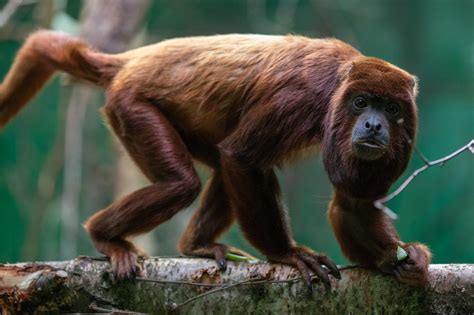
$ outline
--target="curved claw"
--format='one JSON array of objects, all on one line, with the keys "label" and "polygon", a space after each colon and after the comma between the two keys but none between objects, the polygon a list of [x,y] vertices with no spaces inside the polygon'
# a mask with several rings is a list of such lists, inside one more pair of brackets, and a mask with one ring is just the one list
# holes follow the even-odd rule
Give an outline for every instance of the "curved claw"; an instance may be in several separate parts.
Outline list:
[{"label": "curved claw", "polygon": [[336,278],[339,280],[341,279],[341,275],[339,270],[336,264],[330,260],[327,256],[320,256],[319,259],[321,262],[323,264],[329,269],[331,274]]},{"label": "curved claw", "polygon": [[319,279],[322,281],[326,288],[326,290],[330,290],[331,283],[328,275],[328,271],[323,268],[319,261],[315,258],[311,256],[304,254],[302,255],[300,255],[300,256],[306,265],[309,265],[310,269],[315,272]]},{"label": "curved claw", "polygon": [[219,269],[222,271],[226,271],[227,267],[227,259],[225,258],[221,258],[223,259],[216,259],[217,264]]},{"label": "curved claw", "polygon": [[313,291],[312,285],[312,281],[311,276],[309,272],[308,268],[304,262],[300,260],[296,259],[294,261],[294,265],[296,266],[300,273],[306,285],[311,292]]},{"label": "curved claw", "polygon": [[329,292],[331,288],[331,284],[329,274],[332,274],[336,279],[341,279],[341,275],[337,267],[330,259],[323,255],[318,254],[306,247],[298,246],[293,248],[290,253],[282,257],[269,257],[270,261],[279,262],[292,265],[298,269],[302,277],[308,288],[312,289],[311,284],[311,277],[310,273],[311,271],[315,273],[324,285],[327,291]]}]

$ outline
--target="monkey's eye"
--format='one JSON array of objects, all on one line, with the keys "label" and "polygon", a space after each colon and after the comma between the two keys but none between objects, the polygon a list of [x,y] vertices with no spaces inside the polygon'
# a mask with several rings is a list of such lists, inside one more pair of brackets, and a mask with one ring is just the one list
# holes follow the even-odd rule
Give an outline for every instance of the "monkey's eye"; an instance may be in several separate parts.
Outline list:
[{"label": "monkey's eye", "polygon": [[394,103],[390,103],[386,106],[385,110],[389,115],[393,116],[397,116],[400,112],[400,108],[398,104]]},{"label": "monkey's eye", "polygon": [[353,107],[358,110],[361,110],[367,107],[368,105],[367,100],[365,98],[358,96],[360,97],[356,97],[353,101]]}]

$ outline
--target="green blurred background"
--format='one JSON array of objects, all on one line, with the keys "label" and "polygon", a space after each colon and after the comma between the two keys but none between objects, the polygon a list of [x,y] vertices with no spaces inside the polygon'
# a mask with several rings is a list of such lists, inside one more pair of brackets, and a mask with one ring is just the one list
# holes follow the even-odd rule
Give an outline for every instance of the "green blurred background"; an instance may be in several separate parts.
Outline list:
[{"label": "green blurred background", "polygon": [[[355,1],[309,0],[267,1],[207,0],[161,0],[152,2],[133,42],[138,45],[181,36],[232,33],[300,34],[312,37],[335,37],[348,42],[367,55],[380,57],[414,73],[420,78],[418,147],[430,159],[437,159],[466,144],[474,135],[474,0],[383,0]],[[126,159],[120,158],[115,143],[102,122],[98,110],[103,100],[103,95],[94,96],[74,109],[67,106],[71,96],[71,86],[64,77],[57,76],[0,135],[0,262],[68,259],[78,255],[97,255],[81,225],[87,217],[133,187],[147,184]],[[403,240],[424,242],[433,249],[435,263],[474,263],[474,171],[472,155],[466,152],[441,168],[431,168],[388,205],[400,215],[396,224]],[[283,169],[279,173],[296,241],[325,252],[339,264],[346,264],[326,219],[326,208],[331,195],[331,189],[319,156],[313,156]],[[4,76],[27,33],[41,27],[77,32],[83,0],[41,0],[21,5],[0,29],[0,79]],[[194,205],[139,241],[152,255],[176,255],[175,245],[193,210]],[[224,236],[224,242],[257,253],[243,239],[236,226]],[[82,111],[81,126],[71,126],[66,117],[75,110]],[[413,156],[410,166],[398,183],[423,164],[417,156]],[[69,141],[73,141],[72,160],[64,157],[71,155]],[[204,182],[208,171],[199,169]],[[78,133],[66,136],[65,130],[74,130]],[[4,8],[8,1],[0,0],[0,8]],[[43,14],[48,10],[54,14]]]}]

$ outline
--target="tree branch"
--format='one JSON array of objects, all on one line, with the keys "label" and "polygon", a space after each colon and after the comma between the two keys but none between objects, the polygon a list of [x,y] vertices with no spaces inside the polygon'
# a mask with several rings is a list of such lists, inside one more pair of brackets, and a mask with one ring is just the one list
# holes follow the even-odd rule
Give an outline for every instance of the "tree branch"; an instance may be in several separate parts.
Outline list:
[{"label": "tree branch", "polygon": [[287,266],[262,262],[252,264],[241,262],[230,262],[226,272],[220,272],[213,260],[184,258],[153,258],[140,261],[143,275],[130,282],[115,282],[109,274],[110,264],[104,259],[81,257],[71,261],[30,264],[0,265],[0,306],[4,314],[42,312],[88,312],[92,311],[111,312],[119,314],[143,312],[157,314],[170,312],[197,313],[246,313],[398,313],[465,314],[474,312],[472,300],[474,293],[474,265],[430,265],[429,287],[420,289],[398,283],[394,278],[353,266],[342,268],[342,279],[338,281],[333,278],[331,292],[326,292],[323,284],[315,277],[313,284],[313,293],[309,292],[296,270]]}]

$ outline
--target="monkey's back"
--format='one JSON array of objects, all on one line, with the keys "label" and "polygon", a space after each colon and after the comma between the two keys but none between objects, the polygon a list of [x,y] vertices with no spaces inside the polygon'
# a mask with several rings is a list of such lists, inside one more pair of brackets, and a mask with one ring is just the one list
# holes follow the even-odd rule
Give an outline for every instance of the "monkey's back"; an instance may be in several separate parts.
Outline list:
[{"label": "monkey's back", "polygon": [[172,39],[126,52],[119,57],[125,60],[125,65],[117,75],[110,88],[112,92],[118,87],[126,89],[157,104],[168,115],[173,116],[173,121],[179,121],[185,130],[193,130],[215,143],[221,140],[245,112],[255,104],[267,102],[281,89],[290,87],[312,89],[309,79],[318,67],[325,68],[341,59],[343,55],[355,55],[360,54],[349,45],[334,39],[314,39],[298,36],[285,36],[242,34],[230,34]]}]

